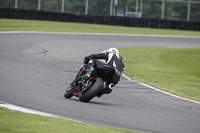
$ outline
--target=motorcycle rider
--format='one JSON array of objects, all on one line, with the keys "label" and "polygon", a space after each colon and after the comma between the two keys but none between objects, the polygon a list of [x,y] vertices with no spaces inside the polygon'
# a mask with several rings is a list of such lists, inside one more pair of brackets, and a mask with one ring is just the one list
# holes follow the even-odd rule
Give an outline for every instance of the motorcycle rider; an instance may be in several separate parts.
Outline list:
[{"label": "motorcycle rider", "polygon": [[[121,75],[125,68],[125,65],[124,65],[122,56],[119,55],[119,52],[117,48],[110,48],[107,50],[103,51],[100,53],[96,54],[92,54],[88,56],[86,56],[84,60],[84,64],[88,64],[87,67],[87,71],[83,76],[82,74],[82,78],[86,80],[96,71],[98,71],[98,67],[99,68],[107,66],[109,67],[110,66],[115,68],[115,74],[110,76],[112,78],[110,79],[111,83],[107,86],[110,88],[110,91],[106,93],[110,93],[112,91],[112,87],[113,87],[119,82]],[[73,81],[71,85],[73,86]]]}]

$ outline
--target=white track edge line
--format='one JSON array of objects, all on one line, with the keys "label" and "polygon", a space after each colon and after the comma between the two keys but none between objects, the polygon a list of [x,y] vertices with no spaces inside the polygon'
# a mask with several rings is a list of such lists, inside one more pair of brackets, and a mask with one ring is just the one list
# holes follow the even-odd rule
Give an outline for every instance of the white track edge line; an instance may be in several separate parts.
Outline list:
[{"label": "white track edge line", "polygon": [[188,101],[193,102],[199,104],[200,104],[200,102],[193,100],[181,97],[170,93],[156,88],[152,86],[148,85],[144,83],[143,83],[133,80],[126,75],[124,74],[122,74],[123,77],[132,82],[135,82],[141,85],[145,86],[154,90],[168,95],[176,98]]},{"label": "white track edge line", "polygon": [[130,36],[146,37],[157,37],[172,38],[193,38],[200,39],[200,37],[186,36],[181,36],[165,35],[154,35],[138,34],[119,34],[115,33],[117,34],[113,33],[89,33],[73,32],[51,32],[35,31],[1,31],[0,34],[5,34],[20,33],[33,33],[48,34],[59,34],[74,35],[102,35],[117,36],[128,36],[132,37]]},{"label": "white track edge line", "polygon": [[13,110],[18,111],[25,113],[34,114],[42,116],[57,118],[60,118],[70,120],[76,122],[83,123],[83,122],[69,118],[63,117],[56,115],[40,111],[27,108],[23,107],[22,107],[8,103],[1,101],[0,102],[0,107],[2,107]]}]

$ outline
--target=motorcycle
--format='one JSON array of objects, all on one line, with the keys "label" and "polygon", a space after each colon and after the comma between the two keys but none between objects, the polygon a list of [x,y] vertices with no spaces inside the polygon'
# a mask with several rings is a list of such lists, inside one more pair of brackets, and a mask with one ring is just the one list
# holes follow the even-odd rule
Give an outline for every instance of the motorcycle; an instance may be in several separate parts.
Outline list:
[{"label": "motorcycle", "polygon": [[110,80],[114,78],[112,77],[119,78],[120,78],[121,74],[118,69],[107,65],[102,66],[104,67],[99,67],[95,68],[95,72],[91,75],[91,77],[86,80],[83,77],[83,75],[87,72],[88,68],[88,66],[87,64],[83,64],[77,75],[75,80],[73,82],[73,86],[71,83],[70,85],[67,89],[64,94],[64,97],[68,99],[74,96],[78,97],[81,102],[88,102],[94,98],[95,97],[100,97],[105,94],[109,94],[111,93],[114,86],[113,81]]}]

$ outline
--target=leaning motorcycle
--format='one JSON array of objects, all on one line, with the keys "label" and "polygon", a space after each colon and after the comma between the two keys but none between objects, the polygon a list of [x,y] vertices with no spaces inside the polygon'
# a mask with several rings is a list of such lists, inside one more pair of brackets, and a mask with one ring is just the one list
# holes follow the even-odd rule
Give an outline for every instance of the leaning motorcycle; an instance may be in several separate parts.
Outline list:
[{"label": "leaning motorcycle", "polygon": [[86,80],[83,78],[82,78],[85,73],[87,72],[88,68],[87,64],[84,64],[81,68],[74,81],[73,80],[73,85],[70,84],[70,85],[67,89],[64,94],[64,97],[68,99],[74,96],[78,97],[81,102],[88,102],[95,97],[100,97],[105,94],[110,94],[114,86],[113,81],[110,80],[114,78],[112,77],[119,78],[120,78],[121,74],[122,73],[117,70],[119,69],[110,66],[104,65],[103,67],[99,67],[95,68],[95,72],[91,75],[91,77]]}]

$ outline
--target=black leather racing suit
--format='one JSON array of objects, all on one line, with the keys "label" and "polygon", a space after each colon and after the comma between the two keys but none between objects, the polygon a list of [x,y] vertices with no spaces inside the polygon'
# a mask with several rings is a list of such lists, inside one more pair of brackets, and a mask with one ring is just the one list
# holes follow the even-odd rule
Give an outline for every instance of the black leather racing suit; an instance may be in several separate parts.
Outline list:
[{"label": "black leather racing suit", "polygon": [[[125,65],[124,65],[122,56],[121,56],[118,54],[106,52],[105,53],[93,54],[90,55],[85,57],[85,59],[84,63],[88,64],[87,63],[91,60],[92,60],[92,63],[88,63],[92,65],[90,66],[94,68],[94,70],[97,66],[101,66],[99,67],[106,65],[114,67],[118,70],[119,73],[120,71],[120,75],[118,74],[117,74],[113,76],[113,80],[112,80],[114,84],[114,85],[118,83],[120,79],[121,74],[125,68]],[[107,62],[104,62],[98,59],[103,59]]]}]

